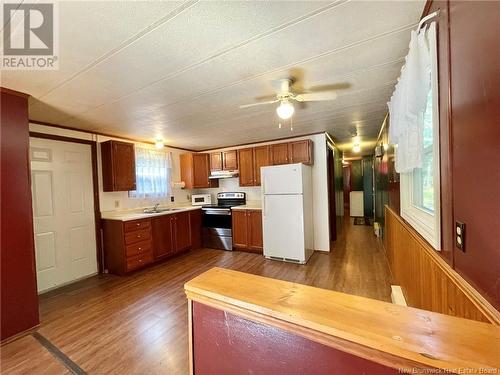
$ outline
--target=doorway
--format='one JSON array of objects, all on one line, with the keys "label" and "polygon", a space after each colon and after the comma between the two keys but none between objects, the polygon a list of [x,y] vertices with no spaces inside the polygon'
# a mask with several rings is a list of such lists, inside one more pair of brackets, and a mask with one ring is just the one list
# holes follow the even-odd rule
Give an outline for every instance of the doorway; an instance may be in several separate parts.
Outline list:
[{"label": "doorway", "polygon": [[80,143],[30,137],[31,180],[33,201],[33,218],[38,292],[41,293],[98,273],[95,206],[94,194],[93,155],[92,145],[88,142]]}]

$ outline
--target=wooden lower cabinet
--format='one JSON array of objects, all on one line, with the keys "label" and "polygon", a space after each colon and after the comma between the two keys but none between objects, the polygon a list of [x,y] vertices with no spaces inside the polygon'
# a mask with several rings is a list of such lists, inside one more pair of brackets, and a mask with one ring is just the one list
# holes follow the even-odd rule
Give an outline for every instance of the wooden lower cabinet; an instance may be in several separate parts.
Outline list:
[{"label": "wooden lower cabinet", "polygon": [[152,219],[153,243],[154,250],[153,251],[155,259],[160,259],[174,254],[173,241],[174,236],[173,229],[174,225],[172,225],[173,221],[173,215],[164,215]]},{"label": "wooden lower cabinet", "polygon": [[194,250],[198,249],[202,247],[202,210],[190,210],[190,221],[191,243],[191,248]]},{"label": "wooden lower cabinet", "polygon": [[262,216],[261,210],[232,210],[232,228],[233,246],[235,249],[259,253],[263,252]]},{"label": "wooden lower cabinet", "polygon": [[[143,267],[153,262],[162,260],[191,248],[193,238],[197,241],[194,246],[201,247],[201,210],[195,210],[163,215],[150,218],[131,221],[109,220],[103,220],[103,231],[105,260],[105,267],[112,273],[121,275]],[[192,235],[198,231],[200,235]]]}]

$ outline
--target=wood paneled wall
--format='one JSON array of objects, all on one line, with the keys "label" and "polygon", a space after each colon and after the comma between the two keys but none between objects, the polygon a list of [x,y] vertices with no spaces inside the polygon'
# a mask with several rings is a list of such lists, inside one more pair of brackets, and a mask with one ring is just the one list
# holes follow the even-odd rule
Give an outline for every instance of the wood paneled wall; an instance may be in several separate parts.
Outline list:
[{"label": "wood paneled wall", "polygon": [[386,205],[385,210],[385,247],[391,270],[396,283],[402,287],[407,302],[410,306],[445,314],[480,321],[489,322],[500,326],[500,313],[496,310],[474,289],[438,255],[436,251],[428,244],[395,212]]},{"label": "wood paneled wall", "polygon": [[29,161],[28,95],[2,88],[0,88],[0,134],[1,209],[0,274],[0,303],[1,307],[0,322],[0,337],[2,341],[35,327],[39,322],[34,249]]}]

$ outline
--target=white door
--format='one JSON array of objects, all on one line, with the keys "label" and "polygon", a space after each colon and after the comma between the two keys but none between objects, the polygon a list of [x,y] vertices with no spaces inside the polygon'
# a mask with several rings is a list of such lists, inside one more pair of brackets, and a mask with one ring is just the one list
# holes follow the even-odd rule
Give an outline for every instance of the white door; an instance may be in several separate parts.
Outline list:
[{"label": "white door", "polygon": [[303,194],[302,178],[303,164],[291,164],[286,165],[263,167],[261,169],[261,180],[262,194]]},{"label": "white door", "polygon": [[273,257],[305,261],[304,223],[303,208],[303,195],[265,195],[263,202],[263,237],[264,255],[268,257]]},{"label": "white door", "polygon": [[30,138],[31,183],[32,187],[35,246],[38,291],[42,292],[71,282],[90,275],[97,273],[96,242],[92,174],[91,145],[42,139]]}]

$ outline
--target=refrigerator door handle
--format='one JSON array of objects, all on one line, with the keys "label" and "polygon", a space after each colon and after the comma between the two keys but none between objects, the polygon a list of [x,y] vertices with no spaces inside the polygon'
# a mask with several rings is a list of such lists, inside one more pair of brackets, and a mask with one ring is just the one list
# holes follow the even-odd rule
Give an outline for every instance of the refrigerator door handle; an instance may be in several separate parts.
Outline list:
[{"label": "refrigerator door handle", "polygon": [[266,214],[265,214],[266,212],[266,208],[265,210],[266,204],[266,199],[264,194],[262,197],[262,217],[264,218]]}]

